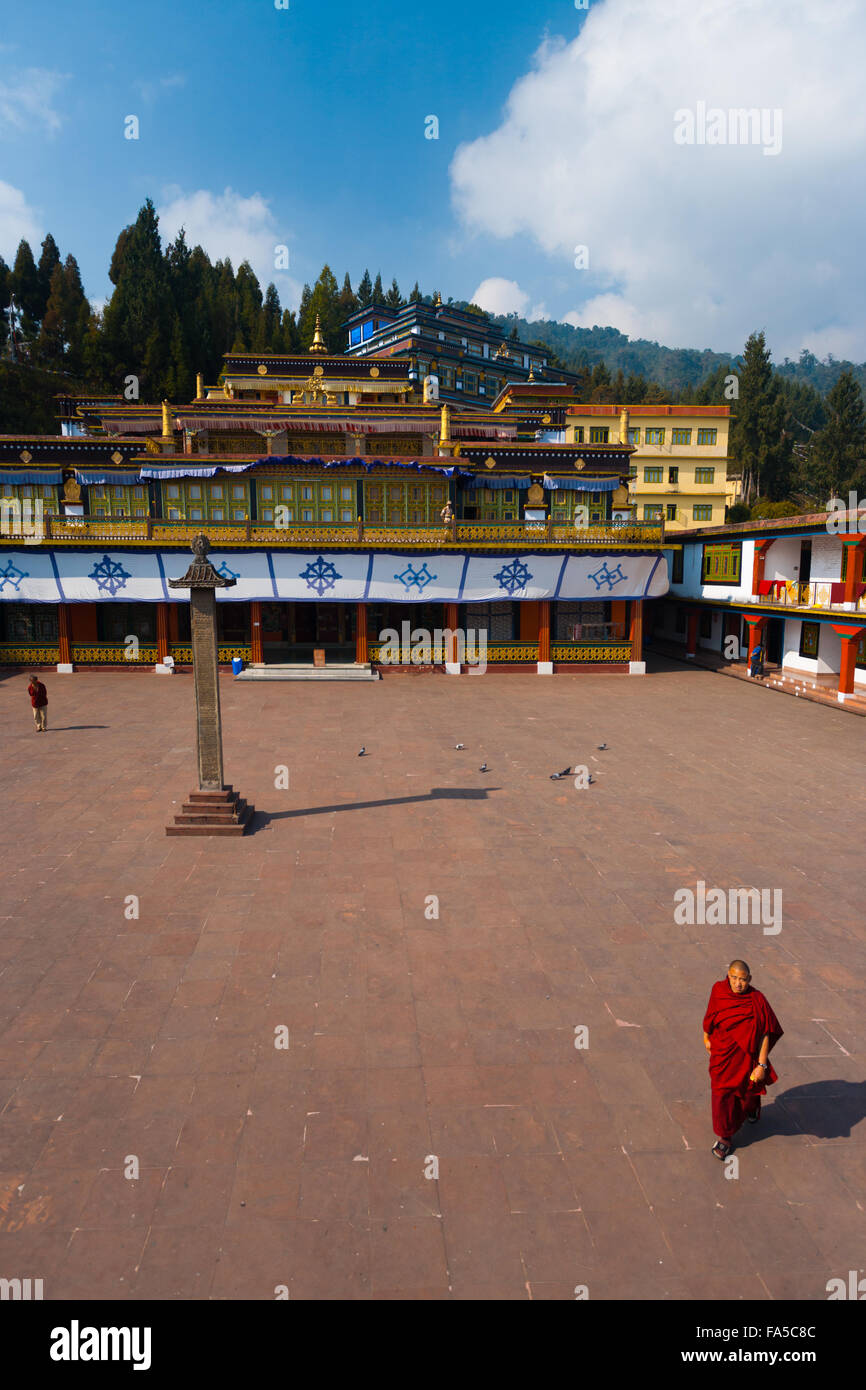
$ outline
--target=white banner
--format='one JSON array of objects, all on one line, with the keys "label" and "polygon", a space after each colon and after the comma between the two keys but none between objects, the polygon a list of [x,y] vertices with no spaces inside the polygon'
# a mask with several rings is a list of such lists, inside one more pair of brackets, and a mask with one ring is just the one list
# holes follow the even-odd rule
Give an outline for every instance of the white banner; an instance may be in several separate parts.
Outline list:
[{"label": "white banner", "polygon": [[[217,590],[217,601],[282,600],[321,602],[488,602],[542,600],[594,600],[656,598],[668,593],[668,568],[663,557],[605,552],[575,556],[523,553],[494,557],[436,553],[392,554],[238,551],[217,551],[209,557],[219,573],[237,581],[233,588]],[[189,591],[169,589],[168,581],[184,575],[191,558],[184,552],[53,551],[35,547],[14,552],[0,552],[0,602],[188,602]]]}]

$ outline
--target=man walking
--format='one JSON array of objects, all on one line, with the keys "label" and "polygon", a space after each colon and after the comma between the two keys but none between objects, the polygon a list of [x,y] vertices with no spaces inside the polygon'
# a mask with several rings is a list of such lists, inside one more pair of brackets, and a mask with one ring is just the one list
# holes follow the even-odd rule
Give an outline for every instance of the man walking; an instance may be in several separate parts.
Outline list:
[{"label": "man walking", "polygon": [[28,691],[32,704],[36,732],[45,732],[47,724],[47,693],[46,688],[35,673],[31,673]]},{"label": "man walking", "polygon": [[770,1050],[783,1035],[783,1031],[764,995],[750,986],[751,976],[748,963],[735,959],[730,965],[725,979],[713,985],[703,1024],[705,1048],[710,1055],[709,1070],[711,1083],[713,1127],[717,1140],[711,1151],[723,1162],[733,1149],[733,1138],[744,1122],[757,1123],[760,1117],[761,1096],[766,1094],[766,1085],[775,1083],[778,1077],[768,1059]]}]

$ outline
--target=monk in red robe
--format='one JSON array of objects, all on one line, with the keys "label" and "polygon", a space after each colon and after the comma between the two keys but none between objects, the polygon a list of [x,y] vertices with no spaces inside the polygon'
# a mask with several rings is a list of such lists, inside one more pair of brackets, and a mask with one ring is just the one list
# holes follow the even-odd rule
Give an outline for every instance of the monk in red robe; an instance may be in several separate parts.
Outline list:
[{"label": "monk in red robe", "polygon": [[770,1051],[784,1033],[764,995],[751,987],[749,965],[740,959],[730,964],[726,978],[714,984],[703,1022],[705,1047],[710,1055],[709,1072],[711,1081],[713,1126],[717,1139],[712,1151],[722,1162],[732,1150],[734,1136],[744,1122],[757,1123],[760,1117],[761,1097],[778,1078],[768,1059]]}]

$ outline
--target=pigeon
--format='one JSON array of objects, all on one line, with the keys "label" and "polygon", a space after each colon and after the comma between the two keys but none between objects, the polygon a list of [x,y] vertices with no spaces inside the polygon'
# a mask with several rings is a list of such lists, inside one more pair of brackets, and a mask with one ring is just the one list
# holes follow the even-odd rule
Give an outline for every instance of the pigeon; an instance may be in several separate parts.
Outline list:
[{"label": "pigeon", "polygon": [[560,780],[571,775],[571,770],[570,766],[559,773],[550,775],[550,780]]},{"label": "pigeon", "polygon": [[598,745],[598,751],[605,751],[608,749],[608,745],[605,743],[600,744],[602,745]]},{"label": "pigeon", "polygon": [[366,749],[364,745],[359,752],[357,757],[362,757],[366,755]]},{"label": "pigeon", "polygon": [[485,773],[489,770],[486,761],[481,767],[479,770],[480,772]]},{"label": "pigeon", "polygon": [[459,744],[455,745],[455,750],[464,750],[465,746],[461,743],[457,743]]}]

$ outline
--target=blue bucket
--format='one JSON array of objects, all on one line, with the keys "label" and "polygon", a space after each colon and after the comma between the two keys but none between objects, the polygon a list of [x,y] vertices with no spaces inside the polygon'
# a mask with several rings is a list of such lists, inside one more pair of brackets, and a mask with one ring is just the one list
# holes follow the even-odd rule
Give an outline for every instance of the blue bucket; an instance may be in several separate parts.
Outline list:
[{"label": "blue bucket", "polygon": [[241,658],[236,657],[232,659],[232,671],[235,676],[239,675],[243,670],[244,664]]}]

